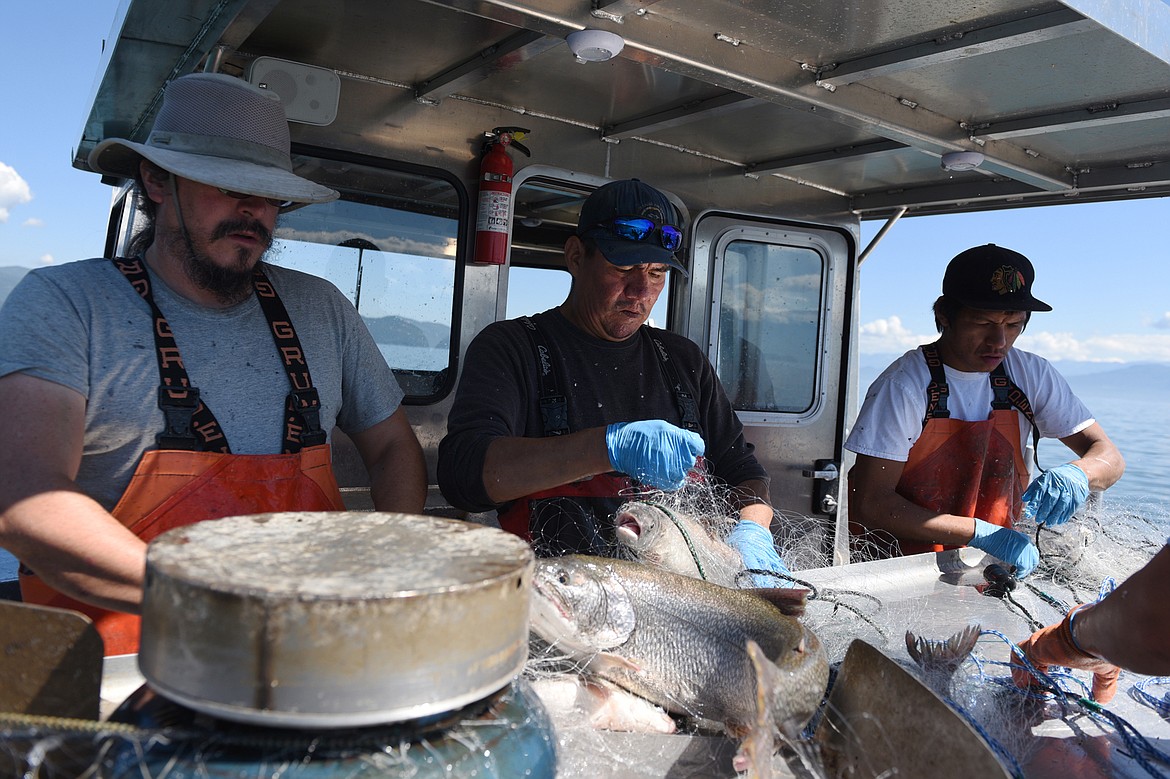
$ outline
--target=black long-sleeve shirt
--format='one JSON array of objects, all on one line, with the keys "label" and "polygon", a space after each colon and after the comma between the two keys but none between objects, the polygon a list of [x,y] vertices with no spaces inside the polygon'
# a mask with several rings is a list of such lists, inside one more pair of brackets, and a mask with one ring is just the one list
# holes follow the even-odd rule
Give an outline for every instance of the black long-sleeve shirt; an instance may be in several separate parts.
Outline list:
[{"label": "black long-sleeve shirt", "polygon": [[[489,499],[482,478],[488,444],[497,437],[542,437],[544,432],[539,405],[538,365],[534,349],[519,319],[492,323],[474,339],[468,350],[456,397],[448,419],[448,433],[440,443],[438,455],[438,484],[445,497],[456,507],[470,511],[484,511],[499,507]],[[679,409],[651,341],[640,332],[622,342],[612,342],[585,334],[568,322],[556,308],[533,316],[559,362],[560,390],[566,397],[570,432],[618,422],[662,419],[677,425],[681,422]],[[692,341],[668,331],[650,330],[663,343],[681,381],[695,397],[709,468],[718,479],[732,486],[754,479],[768,481],[767,473],[754,457],[753,446],[745,441],[742,428],[708,359]]]}]

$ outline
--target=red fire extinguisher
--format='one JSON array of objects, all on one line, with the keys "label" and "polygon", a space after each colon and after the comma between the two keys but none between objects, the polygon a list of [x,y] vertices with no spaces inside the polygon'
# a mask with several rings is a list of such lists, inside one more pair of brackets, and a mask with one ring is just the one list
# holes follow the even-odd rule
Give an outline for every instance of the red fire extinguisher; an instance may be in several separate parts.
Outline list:
[{"label": "red fire extinguisher", "polygon": [[507,255],[509,218],[511,206],[513,163],[507,151],[509,145],[530,157],[530,151],[519,141],[530,131],[517,127],[498,127],[485,134],[484,154],[480,169],[480,185],[476,227],[476,235],[473,264],[504,264]]}]

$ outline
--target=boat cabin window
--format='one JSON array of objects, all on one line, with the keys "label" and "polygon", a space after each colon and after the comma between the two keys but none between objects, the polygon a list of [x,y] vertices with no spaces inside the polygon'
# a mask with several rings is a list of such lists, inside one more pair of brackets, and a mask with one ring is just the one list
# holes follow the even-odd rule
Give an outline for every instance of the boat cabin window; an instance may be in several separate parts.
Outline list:
[{"label": "boat cabin window", "polygon": [[825,263],[820,253],[812,248],[787,246],[743,237],[727,241],[720,252],[722,268],[715,273],[720,282],[717,294],[716,370],[736,410],[804,414],[813,410],[816,398],[821,313],[826,274]]},{"label": "boat cabin window", "polygon": [[298,172],[341,191],[340,200],[299,208],[280,216],[269,260],[276,264],[308,272],[331,281],[354,303],[395,374],[409,402],[429,403],[447,394],[454,377],[452,343],[458,343],[456,308],[457,288],[462,284],[456,257],[459,247],[461,190],[441,174],[396,170],[358,163],[315,158],[299,160]]}]

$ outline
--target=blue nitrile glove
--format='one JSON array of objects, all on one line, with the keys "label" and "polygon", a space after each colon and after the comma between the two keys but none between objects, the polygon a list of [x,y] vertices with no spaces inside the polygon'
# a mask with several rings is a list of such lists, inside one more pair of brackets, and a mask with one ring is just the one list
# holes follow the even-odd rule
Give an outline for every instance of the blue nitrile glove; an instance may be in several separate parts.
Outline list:
[{"label": "blue nitrile glove", "polygon": [[699,434],[682,429],[662,420],[647,420],[627,423],[615,423],[608,426],[605,437],[609,459],[613,468],[655,488],[666,490],[676,490],[683,486],[688,472],[696,463],[696,458],[705,452],[705,443]]},{"label": "blue nitrile glove", "polygon": [[751,520],[740,520],[728,537],[728,543],[740,553],[746,569],[772,571],[782,575],[779,577],[756,573],[751,575],[754,586],[771,588],[787,586],[784,577],[790,577],[791,573],[777,553],[771,533],[761,525]]},{"label": "blue nitrile glove", "polygon": [[968,544],[1014,566],[1016,577],[1021,579],[1029,575],[1035,568],[1040,560],[1038,550],[1024,534],[1013,529],[1000,526],[975,518],[975,535]]},{"label": "blue nitrile glove", "polygon": [[1078,510],[1083,506],[1088,497],[1090,489],[1087,474],[1077,466],[1071,463],[1067,463],[1055,467],[1042,474],[1034,480],[1022,496],[1024,503],[1023,516],[1044,525],[1060,525],[1067,521]]}]

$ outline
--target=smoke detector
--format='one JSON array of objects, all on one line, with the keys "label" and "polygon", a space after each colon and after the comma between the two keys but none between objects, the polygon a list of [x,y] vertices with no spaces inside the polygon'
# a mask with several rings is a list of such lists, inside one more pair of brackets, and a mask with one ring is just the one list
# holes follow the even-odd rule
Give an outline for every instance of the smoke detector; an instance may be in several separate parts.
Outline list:
[{"label": "smoke detector", "polygon": [[570,49],[579,63],[607,61],[617,56],[624,46],[624,38],[614,33],[602,30],[590,29],[585,29],[568,34],[566,40]]},{"label": "smoke detector", "polygon": [[979,167],[983,162],[985,158],[983,154],[979,152],[969,151],[962,151],[958,152],[952,152],[943,154],[941,158],[941,166],[943,170],[955,172],[969,171]]}]

